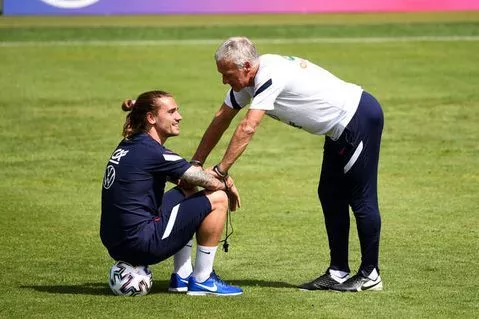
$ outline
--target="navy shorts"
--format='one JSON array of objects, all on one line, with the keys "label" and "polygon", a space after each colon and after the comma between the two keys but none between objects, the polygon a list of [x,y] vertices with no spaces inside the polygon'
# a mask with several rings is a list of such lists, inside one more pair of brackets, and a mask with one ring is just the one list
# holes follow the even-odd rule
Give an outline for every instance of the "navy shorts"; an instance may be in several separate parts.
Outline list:
[{"label": "navy shorts", "polygon": [[203,220],[212,210],[211,204],[209,200],[203,192],[199,192],[194,195],[187,198],[179,189],[174,188],[164,194],[162,205],[159,210],[159,216],[154,218],[140,229],[137,234],[137,240],[128,244],[128,247],[122,247],[117,252],[109,251],[114,259],[128,262],[135,265],[149,265],[158,263],[172,256],[186,245],[192,238],[198,229]]}]

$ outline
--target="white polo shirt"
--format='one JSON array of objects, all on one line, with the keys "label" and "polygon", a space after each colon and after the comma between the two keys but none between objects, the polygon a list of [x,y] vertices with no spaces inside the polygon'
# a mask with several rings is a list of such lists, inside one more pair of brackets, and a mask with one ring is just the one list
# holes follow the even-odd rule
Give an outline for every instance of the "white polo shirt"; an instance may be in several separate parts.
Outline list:
[{"label": "white polo shirt", "polygon": [[250,109],[258,109],[265,110],[267,115],[288,124],[305,130],[313,134],[326,134],[336,141],[353,116],[358,106],[363,89],[358,85],[346,82],[338,78],[326,70],[304,59],[296,57],[271,54],[260,55],[259,68],[254,80],[254,87],[247,87],[238,92],[230,89],[225,100],[226,105],[238,109],[250,104]]}]

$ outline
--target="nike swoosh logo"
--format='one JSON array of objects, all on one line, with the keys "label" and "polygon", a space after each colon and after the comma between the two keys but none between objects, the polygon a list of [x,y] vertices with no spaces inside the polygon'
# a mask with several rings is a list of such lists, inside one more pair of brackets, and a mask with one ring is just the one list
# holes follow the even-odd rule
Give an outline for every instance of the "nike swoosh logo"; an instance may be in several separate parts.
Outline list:
[{"label": "nike swoosh logo", "polygon": [[364,284],[363,287],[364,290],[370,289],[374,287],[380,283],[382,282],[380,281],[379,281],[375,283],[374,282],[371,284],[370,285]]},{"label": "nike swoosh logo", "polygon": [[208,255],[212,252],[207,252],[202,250],[198,250],[201,252],[205,254],[209,254]]},{"label": "nike swoosh logo", "polygon": [[208,286],[198,283],[196,283],[196,285],[207,290],[212,292],[216,292],[217,291],[217,287],[215,282],[213,285],[214,286]]},{"label": "nike swoosh logo", "polygon": [[180,277],[180,281],[186,284],[188,284],[188,280],[181,278]]}]

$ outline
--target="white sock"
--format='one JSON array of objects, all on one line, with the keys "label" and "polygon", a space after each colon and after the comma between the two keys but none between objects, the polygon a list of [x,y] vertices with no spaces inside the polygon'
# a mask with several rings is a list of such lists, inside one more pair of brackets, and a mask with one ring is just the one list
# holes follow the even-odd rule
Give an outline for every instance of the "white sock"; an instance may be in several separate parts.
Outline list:
[{"label": "white sock", "polygon": [[173,272],[177,274],[182,278],[186,278],[192,273],[193,269],[191,259],[191,255],[193,242],[191,239],[183,248],[174,255],[174,268]]},{"label": "white sock", "polygon": [[349,274],[348,272],[337,270],[329,269],[329,272],[332,277],[337,281],[342,283],[343,282],[347,279],[346,278]]},{"label": "white sock", "polygon": [[198,245],[197,250],[194,270],[192,275],[196,280],[198,282],[203,282],[209,278],[211,273],[213,270],[213,266],[215,255],[218,247],[210,247]]},{"label": "white sock", "polygon": [[374,281],[378,279],[379,275],[375,267],[372,272],[369,274],[368,278]]}]

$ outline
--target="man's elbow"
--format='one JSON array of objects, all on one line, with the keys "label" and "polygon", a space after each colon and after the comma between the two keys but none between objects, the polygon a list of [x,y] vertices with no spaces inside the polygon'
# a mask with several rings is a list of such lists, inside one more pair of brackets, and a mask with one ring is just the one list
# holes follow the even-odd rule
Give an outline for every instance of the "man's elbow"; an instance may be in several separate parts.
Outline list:
[{"label": "man's elbow", "polygon": [[239,127],[242,133],[245,135],[251,136],[255,134],[257,126],[255,123],[251,123],[247,121],[244,121],[240,123]]}]

